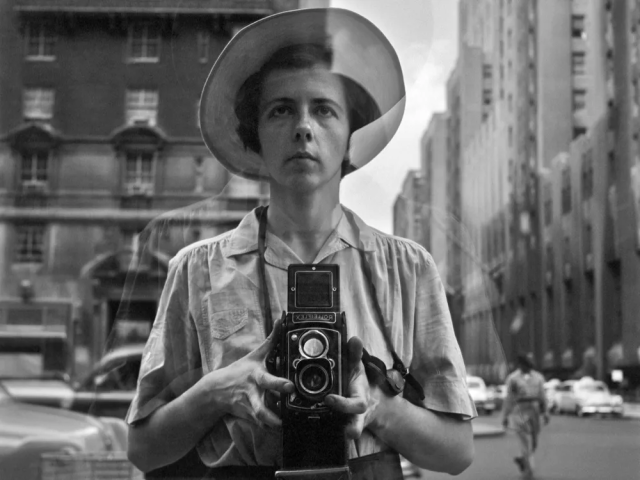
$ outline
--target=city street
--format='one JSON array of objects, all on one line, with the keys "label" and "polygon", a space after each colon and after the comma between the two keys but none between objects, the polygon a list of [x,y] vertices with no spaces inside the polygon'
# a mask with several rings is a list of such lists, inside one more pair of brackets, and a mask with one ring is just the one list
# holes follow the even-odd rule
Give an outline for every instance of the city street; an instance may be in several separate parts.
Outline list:
[{"label": "city street", "polygon": [[[579,418],[568,416],[553,415],[549,425],[542,430],[541,443],[536,459],[537,466],[535,479],[540,480],[640,480],[640,419]],[[509,480],[521,478],[513,461],[517,451],[517,440],[514,432],[508,431],[505,435],[489,437],[477,437],[475,442],[476,452],[475,460],[471,467],[458,477],[424,471],[421,478],[429,480],[459,479],[478,480]],[[480,417],[479,421],[498,426],[500,422],[500,415],[491,417]]]}]

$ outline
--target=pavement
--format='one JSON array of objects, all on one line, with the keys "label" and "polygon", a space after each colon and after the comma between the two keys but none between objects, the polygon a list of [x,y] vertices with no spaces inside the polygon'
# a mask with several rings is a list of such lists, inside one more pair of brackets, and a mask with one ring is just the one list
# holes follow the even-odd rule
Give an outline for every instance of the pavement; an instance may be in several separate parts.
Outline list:
[{"label": "pavement", "polygon": [[[482,417],[478,417],[472,421],[472,426],[474,437],[493,437],[503,435],[505,434],[505,429],[500,425],[498,425],[484,421]],[[624,417],[629,418],[640,419],[640,403],[624,403]]]}]

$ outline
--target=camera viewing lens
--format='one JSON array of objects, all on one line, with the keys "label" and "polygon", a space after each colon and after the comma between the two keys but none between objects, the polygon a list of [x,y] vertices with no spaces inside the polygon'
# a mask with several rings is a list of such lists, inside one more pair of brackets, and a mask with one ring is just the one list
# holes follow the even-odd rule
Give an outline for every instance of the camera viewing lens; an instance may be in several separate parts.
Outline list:
[{"label": "camera viewing lens", "polygon": [[307,364],[301,371],[299,376],[300,380],[300,387],[306,392],[310,394],[316,394],[321,392],[329,385],[329,375],[325,368],[316,364]]},{"label": "camera viewing lens", "polygon": [[311,330],[302,335],[299,345],[300,353],[304,356],[311,358],[316,358],[326,353],[328,346],[328,341],[324,334],[316,330]]},{"label": "camera viewing lens", "polygon": [[303,349],[306,354],[311,357],[316,357],[320,355],[324,350],[324,346],[320,340],[316,338],[312,338],[307,341],[303,344]]}]

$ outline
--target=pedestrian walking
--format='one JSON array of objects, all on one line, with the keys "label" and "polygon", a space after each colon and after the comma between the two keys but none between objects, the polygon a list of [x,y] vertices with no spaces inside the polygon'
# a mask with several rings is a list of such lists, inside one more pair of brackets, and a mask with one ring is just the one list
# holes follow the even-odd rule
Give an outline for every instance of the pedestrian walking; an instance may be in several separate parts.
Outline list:
[{"label": "pedestrian walking", "polygon": [[541,416],[546,424],[550,423],[544,389],[544,376],[533,369],[533,365],[530,359],[524,355],[518,355],[517,360],[518,368],[507,377],[506,382],[507,391],[503,411],[503,426],[508,429],[510,425],[518,437],[520,446],[520,455],[513,459],[526,478],[533,478],[535,463],[534,455],[539,445],[539,437],[541,426]]}]

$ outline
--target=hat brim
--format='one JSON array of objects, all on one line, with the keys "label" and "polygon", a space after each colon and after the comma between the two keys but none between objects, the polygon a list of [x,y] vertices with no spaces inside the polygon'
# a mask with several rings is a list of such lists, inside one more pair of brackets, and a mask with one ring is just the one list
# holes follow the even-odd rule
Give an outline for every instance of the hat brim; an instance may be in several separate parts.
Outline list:
[{"label": "hat brim", "polygon": [[216,61],[205,83],[200,102],[200,129],[206,145],[220,163],[232,173],[253,180],[265,180],[270,177],[259,154],[245,148],[237,132],[239,122],[235,112],[235,101],[239,88],[250,75],[258,71],[273,53],[286,46],[305,43],[317,43],[330,46],[333,52],[332,72],[346,76],[360,84],[376,101],[381,112],[380,118],[352,133],[350,144],[350,160],[356,169],[366,165],[387,145],[399,127],[404,112],[405,100],[405,88],[399,60],[393,47],[381,31],[367,19],[349,10],[330,8],[287,11],[264,18],[239,31],[229,42]]}]

